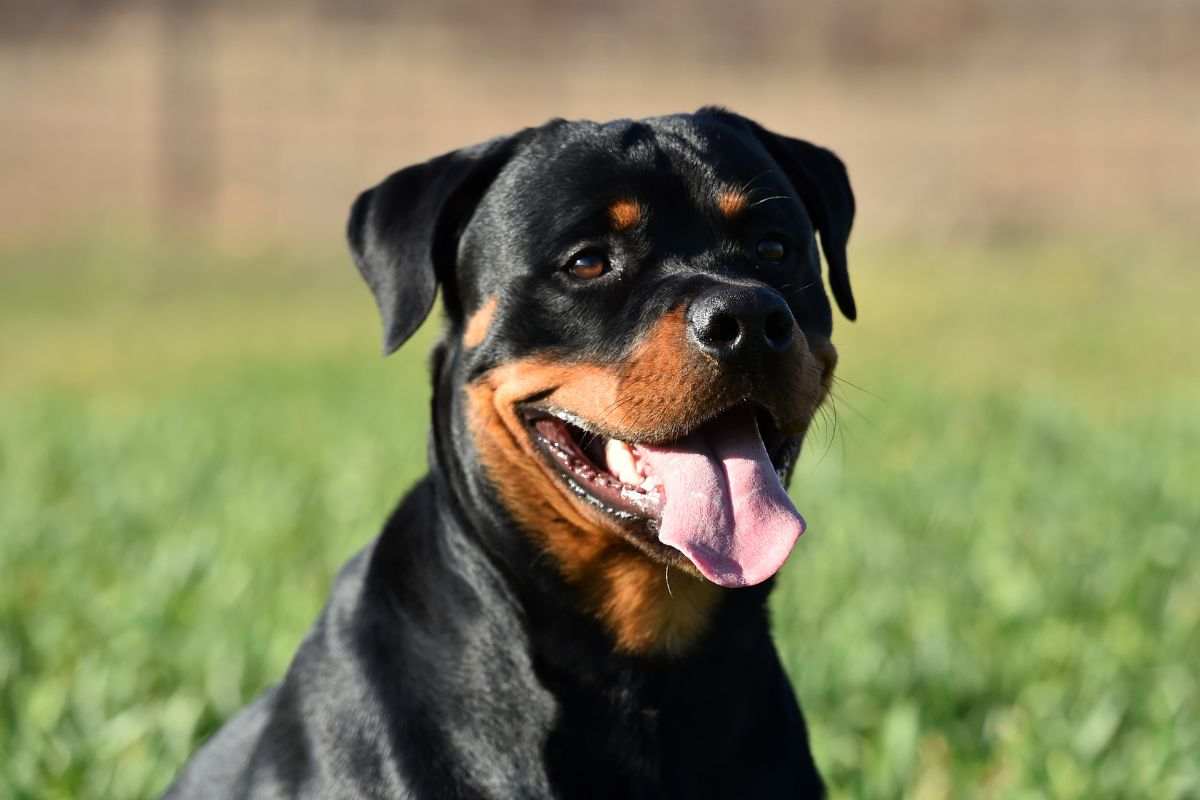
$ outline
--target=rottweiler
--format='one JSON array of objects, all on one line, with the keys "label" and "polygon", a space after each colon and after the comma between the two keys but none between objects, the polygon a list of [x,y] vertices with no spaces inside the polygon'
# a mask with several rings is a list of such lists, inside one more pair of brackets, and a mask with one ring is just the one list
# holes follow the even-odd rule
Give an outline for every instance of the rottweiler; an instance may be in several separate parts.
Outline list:
[{"label": "rottweiler", "polygon": [[348,222],[349,247],[382,315],[385,353],[398,349],[428,316],[441,290],[444,330],[431,355],[433,393],[428,472],[399,503],[378,537],[340,571],[327,604],[282,679],[218,731],[179,774],[168,798],[286,797],[585,798],[820,797],[824,788],[810,751],[805,722],[769,634],[767,593],[805,525],[785,490],[803,439],[829,389],[838,355],[831,343],[832,311],[822,284],[818,235],[833,298],[847,319],[857,316],[845,258],[855,204],[844,164],[830,150],[778,134],[721,107],[692,113],[605,123],[556,120],[402,169],[356,198]]}]

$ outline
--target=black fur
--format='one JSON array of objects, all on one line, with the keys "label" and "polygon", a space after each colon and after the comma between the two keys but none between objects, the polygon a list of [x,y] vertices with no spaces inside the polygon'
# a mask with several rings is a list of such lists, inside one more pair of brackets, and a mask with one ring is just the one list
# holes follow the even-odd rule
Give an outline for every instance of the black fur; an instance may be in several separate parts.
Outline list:
[{"label": "black fur", "polygon": [[[480,468],[465,411],[463,387],[491,367],[530,353],[610,362],[628,357],[631,342],[669,308],[718,281],[758,281],[783,295],[803,331],[828,337],[832,326],[813,233],[820,232],[835,297],[848,318],[855,315],[844,253],[855,206],[844,168],[832,152],[774,134],[732,113],[710,107],[694,114],[605,124],[557,121],[401,170],[355,201],[348,227],[351,249],[382,313],[386,352],[399,348],[427,316],[440,285],[446,306],[446,332],[433,357],[434,395],[429,474],[410,491],[375,540],[341,571],[327,605],[280,683],[225,725],[186,766],[166,795],[171,798],[286,797],[600,798],[819,797],[824,793],[809,751],[804,721],[769,635],[765,601],[771,584],[726,591],[707,634],[683,657],[622,654],[603,625],[581,609],[575,591],[520,530]],[[561,267],[579,247],[604,241],[621,276],[584,285],[571,282]],[[699,201],[719,185],[743,186],[761,209],[733,227],[712,218]],[[650,215],[640,228],[614,238],[604,214],[609,203],[628,194],[642,199]],[[746,255],[744,244],[768,233],[786,236],[792,247],[786,263],[766,268]],[[460,344],[465,318],[488,298],[496,298],[497,311],[483,344],[469,349]]]}]

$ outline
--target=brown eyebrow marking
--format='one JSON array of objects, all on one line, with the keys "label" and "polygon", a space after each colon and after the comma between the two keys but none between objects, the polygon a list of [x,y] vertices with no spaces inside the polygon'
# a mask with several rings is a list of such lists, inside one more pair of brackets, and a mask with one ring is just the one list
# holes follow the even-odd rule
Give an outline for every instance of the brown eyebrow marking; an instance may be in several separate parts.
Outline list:
[{"label": "brown eyebrow marking", "polygon": [[725,217],[730,219],[735,217],[741,213],[747,208],[749,198],[742,190],[723,190],[717,193],[716,202],[717,206],[721,214]]},{"label": "brown eyebrow marking", "polygon": [[485,301],[470,317],[467,322],[462,339],[464,346],[468,348],[476,347],[484,341],[494,318],[497,306],[497,298],[493,296]]},{"label": "brown eyebrow marking", "polygon": [[615,229],[619,231],[630,229],[640,223],[645,218],[645,209],[637,200],[629,199],[619,199],[608,208],[609,217]]}]

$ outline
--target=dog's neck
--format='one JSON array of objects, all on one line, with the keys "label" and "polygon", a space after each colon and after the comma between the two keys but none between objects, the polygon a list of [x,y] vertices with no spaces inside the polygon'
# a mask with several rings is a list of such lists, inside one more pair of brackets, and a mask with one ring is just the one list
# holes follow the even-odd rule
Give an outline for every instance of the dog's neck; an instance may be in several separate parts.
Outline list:
[{"label": "dog's neck", "polygon": [[[483,513],[464,507],[448,476],[454,473],[442,464],[414,488],[395,513],[379,546],[396,553],[392,561],[405,564],[404,580],[453,581],[461,586],[461,599],[468,613],[436,615],[465,619],[482,614],[511,637],[514,619],[535,662],[573,682],[595,680],[600,688],[615,676],[688,668],[690,662],[703,662],[718,652],[723,661],[770,643],[766,603],[772,582],[749,588],[725,591],[704,634],[683,652],[666,652],[650,648],[635,653],[621,646],[608,624],[587,603],[584,596],[527,537],[490,511]],[[422,509],[418,519],[427,511],[436,511],[437,521],[412,524],[404,510],[409,506]],[[418,585],[402,587],[403,597],[421,597]],[[440,597],[459,597],[460,592],[442,592]],[[506,649],[516,643],[506,640],[501,643]]]}]

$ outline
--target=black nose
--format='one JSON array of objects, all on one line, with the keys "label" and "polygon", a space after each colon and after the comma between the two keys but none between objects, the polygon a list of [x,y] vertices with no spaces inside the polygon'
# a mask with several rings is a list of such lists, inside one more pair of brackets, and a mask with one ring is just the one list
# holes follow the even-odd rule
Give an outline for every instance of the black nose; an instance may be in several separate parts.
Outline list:
[{"label": "black nose", "polygon": [[794,318],[786,302],[776,291],[763,287],[723,287],[711,290],[693,300],[687,311],[688,328],[693,339],[702,350],[718,359],[726,361],[746,361],[785,351],[793,340]]}]

